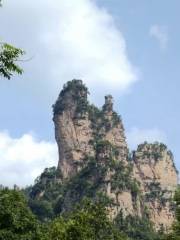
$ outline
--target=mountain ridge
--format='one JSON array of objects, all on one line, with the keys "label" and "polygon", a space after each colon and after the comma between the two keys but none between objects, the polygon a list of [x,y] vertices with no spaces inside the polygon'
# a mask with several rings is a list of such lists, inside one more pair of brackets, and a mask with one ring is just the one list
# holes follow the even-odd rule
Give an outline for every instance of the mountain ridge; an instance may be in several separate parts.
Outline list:
[{"label": "mountain ridge", "polygon": [[[78,203],[85,197],[106,202],[109,213],[109,217],[118,224],[119,218],[131,218],[148,219],[153,223],[155,231],[163,230],[168,231],[172,224],[175,217],[172,199],[173,195],[178,183],[178,179],[177,171],[174,164],[172,153],[168,150],[166,145],[159,143],[152,144],[144,143],[139,145],[136,151],[131,154],[126,141],[125,132],[121,117],[113,110],[113,99],[111,95],[105,96],[105,102],[101,110],[88,102],[88,90],[81,80],[73,80],[66,83],[56,102],[53,106],[53,119],[55,127],[55,136],[59,152],[58,168],[54,170],[55,174],[53,180],[57,186],[61,189],[57,195],[57,200],[54,204],[54,208],[59,213],[70,211],[76,203]],[[32,198],[37,199],[41,199],[45,198],[47,192],[46,187],[38,190],[37,185],[33,189],[31,193]],[[43,180],[47,186],[46,177]]]}]

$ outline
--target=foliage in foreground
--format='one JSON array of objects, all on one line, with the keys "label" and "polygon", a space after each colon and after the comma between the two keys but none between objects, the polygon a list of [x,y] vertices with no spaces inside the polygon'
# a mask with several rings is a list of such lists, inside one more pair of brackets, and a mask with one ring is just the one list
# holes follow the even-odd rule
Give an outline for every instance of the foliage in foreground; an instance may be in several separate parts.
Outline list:
[{"label": "foliage in foreground", "polygon": [[164,239],[169,240],[180,240],[180,185],[177,190],[174,198],[176,205],[176,220],[172,227],[172,232]]},{"label": "foliage in foreground", "polygon": [[[17,62],[22,55],[24,55],[25,52],[21,49],[20,49],[9,44],[8,43],[0,42],[0,76],[4,77],[5,78],[10,79],[14,73],[21,74],[22,74],[23,70],[22,69],[17,63]],[[2,5],[2,0],[0,0],[0,8]]]},{"label": "foliage in foreground", "polygon": [[105,206],[103,206],[100,204],[95,204],[88,200],[84,200],[81,206],[77,207],[73,212],[65,216],[60,216],[49,222],[44,224],[39,222],[36,218],[32,213],[27,205],[26,199],[20,191],[12,190],[5,189],[0,191],[0,240],[55,240],[101,240],[122,240],[127,238],[122,236],[107,217]]},{"label": "foliage in foreground", "polygon": [[[20,191],[5,189],[0,190],[0,240],[74,240],[125,240],[130,239],[141,240],[139,239],[148,240],[161,240],[159,239],[168,240],[180,240],[180,187],[175,195],[175,199],[177,207],[176,214],[176,220],[173,226],[171,233],[164,237],[161,235],[155,235],[152,231],[150,235],[150,227],[147,223],[137,219],[124,219],[120,217],[118,224],[113,224],[107,216],[107,210],[104,204],[98,202],[94,203],[88,199],[84,199],[72,212],[58,216],[52,220],[45,223],[38,221],[29,208],[25,196]],[[131,229],[133,236],[129,238],[126,236],[131,233],[127,232]]]},{"label": "foliage in foreground", "polygon": [[84,200],[82,204],[83,207],[78,206],[70,215],[64,218],[60,217],[55,219],[50,225],[49,235],[49,239],[54,239],[56,238],[60,240],[70,240],[68,239],[77,240],[75,239],[82,240],[121,240],[126,239],[115,227],[111,222],[107,216],[105,208],[103,205],[97,203],[95,204],[88,200]]},{"label": "foliage in foreground", "polygon": [[15,63],[18,61],[19,57],[23,55],[24,53],[24,51],[9,44],[5,43],[0,43],[0,76],[2,76],[5,78],[10,79],[13,74],[13,73],[22,74],[23,70]]},{"label": "foliage in foreground", "polygon": [[0,191],[0,240],[8,240],[12,239],[16,240],[24,240],[39,239],[38,234],[39,230],[39,226],[38,222],[27,205],[27,203],[23,195],[19,192],[15,190],[11,190],[5,189]]}]

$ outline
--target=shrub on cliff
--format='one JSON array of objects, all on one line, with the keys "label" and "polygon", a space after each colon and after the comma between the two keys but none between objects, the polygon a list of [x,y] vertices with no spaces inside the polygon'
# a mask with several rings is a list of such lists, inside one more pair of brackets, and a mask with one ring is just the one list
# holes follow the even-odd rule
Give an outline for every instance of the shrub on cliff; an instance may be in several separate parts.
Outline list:
[{"label": "shrub on cliff", "polygon": [[180,185],[177,190],[174,198],[176,205],[176,219],[174,225],[173,223],[172,231],[166,238],[166,240],[180,240]]}]

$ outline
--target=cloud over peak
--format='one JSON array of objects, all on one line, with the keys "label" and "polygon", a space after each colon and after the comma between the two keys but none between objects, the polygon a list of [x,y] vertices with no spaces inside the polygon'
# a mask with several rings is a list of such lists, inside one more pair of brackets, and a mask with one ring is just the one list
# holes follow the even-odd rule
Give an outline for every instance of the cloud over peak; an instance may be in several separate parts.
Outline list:
[{"label": "cloud over peak", "polygon": [[[56,0],[52,1],[48,0],[31,1],[17,0],[7,2],[4,7],[0,19],[4,23],[9,22],[9,26],[13,27],[11,39],[14,39],[15,44],[24,48],[32,50],[32,56],[35,51],[35,57],[27,64],[32,66],[34,78],[30,81],[36,81],[36,87],[40,81],[41,89],[44,84],[48,85],[49,89],[54,88],[56,92],[63,83],[74,78],[83,79],[88,86],[92,89],[97,89],[100,85],[102,94],[116,90],[121,94],[127,91],[138,78],[136,69],[129,59],[126,47],[126,42],[122,33],[116,25],[112,16],[107,10],[96,5],[95,1],[91,0],[76,0],[62,1]],[[6,29],[4,29],[3,35],[6,36]],[[18,34],[13,35],[14,32],[18,32]],[[7,34],[11,34],[9,30]],[[17,44],[18,40],[21,44]],[[38,81],[35,79],[43,79]]]},{"label": "cloud over peak", "polygon": [[69,67],[64,72],[56,71],[59,76],[63,73],[66,80],[75,77],[84,79],[90,86],[99,84],[111,89],[119,88],[120,91],[125,91],[137,78],[135,69],[130,62],[127,55],[125,39],[122,34],[116,26],[110,14],[106,10],[98,8],[93,1],[87,0],[74,1],[72,0],[68,2],[67,1],[56,3],[60,13],[54,28],[50,29],[45,38],[47,49],[54,52],[57,60],[55,70],[60,69],[57,67],[65,65]]}]

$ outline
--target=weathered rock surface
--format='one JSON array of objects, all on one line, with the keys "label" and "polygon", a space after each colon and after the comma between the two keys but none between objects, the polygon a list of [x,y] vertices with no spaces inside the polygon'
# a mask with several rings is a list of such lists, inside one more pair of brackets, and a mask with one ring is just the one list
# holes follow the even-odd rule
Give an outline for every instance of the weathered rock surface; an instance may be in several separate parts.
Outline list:
[{"label": "weathered rock surface", "polygon": [[89,142],[92,138],[92,130],[90,124],[91,124],[89,120],[86,112],[83,112],[81,116],[78,116],[79,112],[76,110],[80,107],[79,104],[80,104],[79,99],[83,99],[85,105],[86,104],[87,98],[87,91],[85,87],[83,87],[82,83],[79,79],[76,83],[75,88],[71,88],[65,87],[65,91],[60,93],[59,97],[54,107],[54,118],[53,118],[55,125],[55,137],[58,145],[59,155],[59,162],[58,167],[60,170],[63,178],[69,178],[78,172],[81,167],[82,161],[85,156],[91,154],[93,155],[93,149]]},{"label": "weathered rock surface", "polygon": [[141,183],[141,190],[145,198],[146,204],[148,208],[150,213],[151,219],[154,223],[157,229],[160,229],[162,225],[165,229],[169,228],[172,224],[174,220],[174,212],[172,208],[171,200],[178,183],[178,178],[177,171],[175,167],[172,154],[167,148],[164,144],[155,143],[153,144],[144,143],[144,144],[139,145],[137,150],[134,154],[133,158],[134,164],[134,175],[137,180]]},{"label": "weathered rock surface", "polygon": [[[164,144],[155,143],[151,144],[146,143],[139,145],[137,151],[133,152],[133,157],[129,160],[129,153],[126,141],[123,124],[121,119],[113,109],[113,97],[109,95],[105,97],[105,103],[101,110],[89,104],[87,98],[88,92],[81,80],[74,80],[66,84],[63,90],[60,94],[58,99],[53,107],[54,111],[55,137],[58,145],[59,153],[59,159],[58,168],[62,177],[62,181],[73,178],[83,169],[88,166],[88,159],[94,159],[97,163],[97,168],[101,168],[104,175],[103,181],[98,174],[90,176],[88,180],[92,182],[96,186],[96,181],[100,182],[98,190],[106,194],[113,202],[110,208],[110,214],[113,219],[122,211],[124,216],[132,215],[141,217],[147,207],[150,218],[155,225],[156,230],[162,228],[167,229],[171,226],[174,219],[174,213],[171,199],[178,182],[177,177],[177,172],[174,163],[172,154]],[[71,193],[68,193],[66,199],[70,200]]]}]

